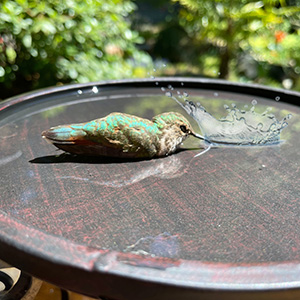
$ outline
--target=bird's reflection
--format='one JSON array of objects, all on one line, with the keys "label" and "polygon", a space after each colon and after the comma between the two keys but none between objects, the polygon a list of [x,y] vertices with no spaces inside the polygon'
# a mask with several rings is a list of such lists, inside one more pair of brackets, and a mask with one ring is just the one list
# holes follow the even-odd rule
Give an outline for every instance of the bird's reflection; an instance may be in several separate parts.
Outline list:
[{"label": "bird's reflection", "polygon": [[[64,154],[57,156],[49,156],[37,158],[30,161],[31,163],[42,164],[52,164],[69,163],[71,162],[77,164],[93,164],[93,168],[97,168],[97,172],[88,173],[86,168],[79,167],[77,168],[83,171],[74,173],[74,168],[64,168],[64,172],[60,173],[59,180],[70,180],[80,182],[85,182],[90,184],[110,187],[114,188],[118,188],[131,185],[153,176],[162,179],[169,179],[179,177],[185,174],[189,166],[190,162],[194,156],[194,152],[181,150],[178,154],[158,159],[144,160],[123,160],[110,158],[92,157],[83,157]],[[105,167],[101,168],[101,164],[106,165]]]},{"label": "bird's reflection", "polygon": [[148,161],[138,162],[138,161],[134,164],[130,164],[129,168],[124,173],[124,169],[120,168],[114,168],[114,172],[110,175],[108,180],[104,180],[102,176],[96,178],[82,177],[70,175],[66,176],[61,176],[60,179],[80,181],[83,182],[87,182],[91,184],[98,185],[115,188],[118,188],[131,185],[153,176],[156,177],[166,179],[178,177],[182,176],[185,173],[182,171],[183,165],[181,159],[177,156],[174,155],[166,158]]}]

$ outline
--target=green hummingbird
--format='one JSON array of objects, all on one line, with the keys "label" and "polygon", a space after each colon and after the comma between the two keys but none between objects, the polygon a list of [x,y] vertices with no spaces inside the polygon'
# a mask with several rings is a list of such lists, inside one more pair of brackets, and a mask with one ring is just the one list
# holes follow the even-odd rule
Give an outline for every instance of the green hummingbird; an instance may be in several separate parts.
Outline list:
[{"label": "green hummingbird", "polygon": [[203,139],[201,135],[195,133],[187,119],[179,113],[175,112],[168,112],[155,116],[150,120],[123,113],[111,113],[105,117],[93,120],[89,122],[76,124],[64,125],[53,127],[46,131],[42,132],[42,137],[49,141],[58,148],[70,153],[81,155],[103,156],[129,158],[149,158],[166,156],[175,152],[179,145],[190,135]]}]

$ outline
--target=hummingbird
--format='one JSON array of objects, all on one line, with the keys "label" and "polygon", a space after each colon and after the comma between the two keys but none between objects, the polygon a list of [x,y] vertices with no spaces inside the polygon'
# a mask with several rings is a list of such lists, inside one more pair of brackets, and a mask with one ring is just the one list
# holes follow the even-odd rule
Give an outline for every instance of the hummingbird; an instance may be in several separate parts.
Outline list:
[{"label": "hummingbird", "polygon": [[187,137],[191,135],[200,139],[205,138],[194,132],[188,120],[182,114],[175,112],[169,112],[160,114],[154,117],[150,120],[129,114],[115,112],[110,114],[105,117],[82,123],[56,126],[42,132],[42,137],[60,149],[70,153],[79,155],[102,156],[128,158],[149,158],[166,156],[175,152],[179,146]]}]

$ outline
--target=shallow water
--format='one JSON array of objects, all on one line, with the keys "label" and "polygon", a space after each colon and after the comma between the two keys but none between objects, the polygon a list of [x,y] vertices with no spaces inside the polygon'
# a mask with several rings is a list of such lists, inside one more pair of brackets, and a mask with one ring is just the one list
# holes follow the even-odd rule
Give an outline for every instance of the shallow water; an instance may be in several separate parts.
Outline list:
[{"label": "shallow water", "polygon": [[[300,186],[299,179],[300,157],[299,153],[300,113],[299,107],[273,100],[256,97],[255,112],[260,115],[270,107],[277,120],[281,120],[289,114],[293,115],[288,127],[281,131],[280,138],[284,142],[263,147],[223,147],[212,150],[200,157],[194,157],[203,149],[203,141],[190,137],[183,145],[188,149],[166,158],[141,161],[118,161],[83,159],[61,154],[54,146],[46,143],[41,137],[41,131],[60,124],[83,122],[105,116],[114,110],[150,118],[157,114],[168,111],[185,112],[177,103],[163,94],[159,88],[124,88],[104,89],[99,85],[96,89],[91,87],[38,99],[0,111],[0,210],[8,216],[52,235],[59,236],[91,247],[159,256],[165,256],[183,259],[220,262],[259,262],[300,260]],[[215,91],[184,88],[179,91],[189,93],[188,99],[195,103],[199,102],[217,120],[230,113],[223,107],[234,103],[241,111],[246,104],[251,109],[253,97],[237,93]],[[201,129],[193,118],[186,114],[196,132],[209,136],[205,121],[201,119]]]}]

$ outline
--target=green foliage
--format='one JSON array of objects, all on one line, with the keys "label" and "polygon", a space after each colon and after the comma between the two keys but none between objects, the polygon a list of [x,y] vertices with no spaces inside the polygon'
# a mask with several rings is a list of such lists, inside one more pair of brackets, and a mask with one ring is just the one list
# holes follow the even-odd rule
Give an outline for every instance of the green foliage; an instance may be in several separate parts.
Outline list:
[{"label": "green foliage", "polygon": [[215,49],[218,53],[213,53],[213,57],[219,57],[219,77],[226,78],[230,75],[230,68],[238,69],[238,57],[243,53],[247,53],[256,59],[258,63],[276,64],[282,67],[292,67],[294,73],[300,72],[299,68],[300,62],[299,58],[300,48],[300,6],[288,6],[288,1],[282,0],[264,0],[260,1],[238,0],[173,0],[179,2],[183,7],[180,13],[180,22],[191,38],[198,42],[199,48],[205,45],[210,45],[211,49]]},{"label": "green foliage", "polygon": [[3,0],[0,6],[0,83],[1,91],[0,98],[6,97],[5,91],[12,89],[14,94],[34,88],[69,82],[82,82],[138,76],[144,75],[145,70],[141,68],[141,64],[152,66],[150,57],[137,49],[136,44],[143,42],[136,31],[130,30],[129,16],[135,8],[134,4],[128,0],[39,0]]}]

